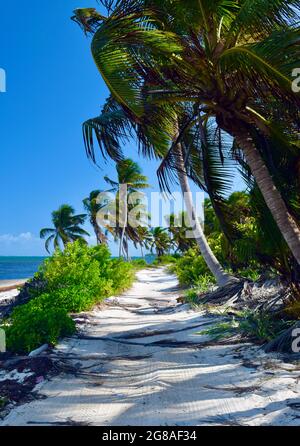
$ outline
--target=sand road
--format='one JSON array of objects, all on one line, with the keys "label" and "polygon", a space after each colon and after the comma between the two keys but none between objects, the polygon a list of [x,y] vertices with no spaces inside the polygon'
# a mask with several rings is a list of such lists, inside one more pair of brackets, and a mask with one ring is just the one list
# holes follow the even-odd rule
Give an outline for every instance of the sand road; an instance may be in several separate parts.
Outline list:
[{"label": "sand road", "polygon": [[177,303],[176,299],[179,295],[177,279],[161,268],[140,271],[132,289],[120,297],[110,298],[104,308],[81,315],[84,321],[79,335],[63,341],[54,351],[66,364],[73,367],[73,372],[68,370],[38,385],[38,393],[46,397],[15,408],[1,423],[2,426],[31,425],[149,425],[300,425],[300,367],[295,364],[285,364],[275,356],[266,355],[257,347],[250,344],[236,345],[207,344],[208,337],[197,333],[215,322],[217,318]]}]

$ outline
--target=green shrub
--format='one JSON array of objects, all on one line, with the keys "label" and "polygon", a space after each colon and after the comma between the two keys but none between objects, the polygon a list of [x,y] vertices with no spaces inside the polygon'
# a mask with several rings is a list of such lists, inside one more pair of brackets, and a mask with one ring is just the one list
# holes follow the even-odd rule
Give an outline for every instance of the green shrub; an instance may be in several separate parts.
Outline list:
[{"label": "green shrub", "polygon": [[[131,286],[134,279],[134,270],[133,265],[121,259],[111,259],[109,250],[106,246],[102,245],[94,247],[89,247],[79,242],[68,244],[64,252],[57,251],[52,258],[48,259],[40,270],[48,285],[47,294],[53,293],[57,296],[61,296],[60,300],[69,302],[65,308],[69,311],[82,311],[90,308],[92,304],[100,301],[104,298],[116,293],[120,292]],[[72,299],[77,302],[72,307],[71,303]],[[60,292],[63,288],[66,292]]]},{"label": "green shrub", "polygon": [[261,343],[268,342],[275,338],[286,329],[290,326],[291,322],[289,321],[279,320],[264,312],[254,311],[247,310],[238,314],[237,318],[233,318],[229,321],[219,323],[214,325],[206,330],[200,332],[197,334],[205,334],[210,335],[214,338],[217,339],[231,336],[239,333],[244,336],[254,338]]},{"label": "green shrub", "polygon": [[180,285],[196,285],[200,283],[202,275],[209,279],[214,284],[214,279],[209,271],[207,266],[203,258],[199,252],[197,248],[192,248],[187,251],[184,255],[177,260],[173,271],[177,274]]},{"label": "green shrub", "polygon": [[145,259],[141,258],[139,259],[135,259],[131,260],[131,262],[132,266],[136,269],[142,269],[148,267],[148,264]]},{"label": "green shrub", "polygon": [[47,293],[60,288],[65,288],[69,286],[81,286],[88,290],[95,296],[98,292],[100,283],[99,282],[100,276],[105,276],[107,265],[110,260],[110,253],[106,246],[99,246],[90,248],[78,241],[67,245],[64,251],[56,250],[53,256],[45,261],[39,272],[47,283]]},{"label": "green shrub", "polygon": [[239,323],[239,329],[241,332],[254,337],[263,342],[270,341],[275,338],[291,324],[287,321],[275,319],[273,315],[264,312],[254,311],[248,311],[250,310],[243,312],[243,316]]},{"label": "green shrub", "polygon": [[211,275],[206,273],[199,278],[194,286],[185,292],[185,298],[186,302],[193,304],[197,304],[199,299],[199,297],[201,294],[209,292],[214,287],[215,283]]},{"label": "green shrub", "polygon": [[187,290],[184,295],[184,300],[185,302],[193,305],[197,305],[198,303],[198,294],[196,290],[196,288],[192,288],[188,290]]},{"label": "green shrub", "polygon": [[167,254],[169,255],[164,255],[156,258],[152,263],[152,264],[157,266],[164,265],[175,264],[176,262],[180,257],[180,255],[176,254]]},{"label": "green shrub", "polygon": [[121,259],[112,259],[109,268],[108,272],[108,276],[112,281],[112,289],[114,294],[120,293],[129,288],[132,284],[135,278],[133,266],[128,262]]},{"label": "green shrub", "polygon": [[250,280],[255,282],[256,281],[260,279],[261,274],[258,269],[252,268],[246,268],[244,269],[238,271],[238,272],[242,277]]},{"label": "green shrub", "polygon": [[51,293],[44,293],[34,300],[35,304],[47,310],[53,308],[66,310],[64,311],[68,312],[75,313],[87,310],[91,308],[96,302],[95,298],[89,291],[89,290],[79,286],[69,286],[69,287],[56,290]]},{"label": "green shrub", "polygon": [[27,351],[33,349],[43,343],[50,343],[55,344],[60,337],[73,332],[74,324],[68,313],[75,313],[90,309],[94,305],[112,294],[119,293],[130,287],[134,279],[134,270],[133,265],[120,259],[111,259],[110,252],[106,246],[89,247],[78,241],[66,246],[64,252],[57,250],[52,257],[46,260],[40,269],[37,275],[42,282],[43,286],[32,294],[29,302],[16,308],[12,314],[7,331],[7,340],[9,348],[13,351]]},{"label": "green shrub", "polygon": [[19,353],[28,352],[36,348],[45,343],[56,344],[60,337],[70,335],[75,331],[75,325],[73,321],[67,314],[65,310],[57,308],[49,308],[45,309],[39,306],[38,302],[39,298],[37,298],[27,304],[15,309],[12,315],[11,324],[6,330],[7,340],[7,346],[8,350]]}]

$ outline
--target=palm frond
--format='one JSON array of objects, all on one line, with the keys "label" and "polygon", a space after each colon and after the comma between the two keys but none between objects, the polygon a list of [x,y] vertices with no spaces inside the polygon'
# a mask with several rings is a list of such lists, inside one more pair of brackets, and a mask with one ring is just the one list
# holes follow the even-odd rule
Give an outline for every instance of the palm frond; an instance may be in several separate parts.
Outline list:
[{"label": "palm frond", "polygon": [[245,84],[254,97],[260,96],[266,98],[271,94],[282,100],[295,102],[300,105],[300,95],[295,94],[292,89],[292,84],[293,80],[292,73],[293,69],[299,66],[300,54],[300,33],[299,29],[284,29],[286,30],[275,31],[265,39],[257,43],[233,47],[225,51],[220,58],[220,66],[224,73],[226,72],[228,77],[232,73],[236,84],[240,86],[242,92],[245,88]]},{"label": "palm frond", "polygon": [[55,229],[51,228],[45,228],[40,231],[40,238],[44,239],[45,238],[55,233]]},{"label": "palm frond", "polygon": [[53,234],[49,237],[48,238],[45,243],[45,247],[46,251],[50,254],[50,245],[54,239],[55,238],[55,234]]},{"label": "palm frond", "polygon": [[141,116],[144,112],[141,88],[143,82],[142,73],[143,69],[141,60],[144,66],[151,67],[151,58],[147,61],[146,54],[140,50],[142,45],[146,43],[152,55],[159,53],[159,57],[172,58],[175,53],[180,53],[182,48],[175,34],[154,29],[150,29],[148,24],[143,26],[143,18],[138,14],[130,14],[127,16],[122,15],[118,16],[113,15],[101,24],[98,29],[93,38],[92,45],[92,53],[97,66],[111,93],[118,102],[131,111],[137,116]]},{"label": "palm frond", "polygon": [[279,27],[285,27],[289,24],[296,23],[299,21],[299,14],[297,8],[299,12],[300,0],[292,0],[288,1],[284,0],[243,0],[239,2],[228,2],[231,3],[235,3],[236,8],[236,12],[234,16],[229,30],[227,36],[227,40],[249,38],[250,36],[255,37],[269,34],[270,32]]}]

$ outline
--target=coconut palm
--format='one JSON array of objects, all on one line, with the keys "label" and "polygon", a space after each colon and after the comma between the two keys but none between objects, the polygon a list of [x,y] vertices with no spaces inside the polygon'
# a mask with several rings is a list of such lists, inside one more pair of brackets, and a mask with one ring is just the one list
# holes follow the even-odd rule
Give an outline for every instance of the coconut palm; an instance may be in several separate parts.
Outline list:
[{"label": "coconut palm", "polygon": [[187,232],[191,232],[192,228],[187,225],[188,218],[186,212],[182,212],[178,215],[172,214],[165,219],[169,222],[169,231],[172,237],[173,242],[176,246],[176,252],[179,251],[182,253],[186,251],[194,245],[196,244],[194,238],[187,238]]},{"label": "coconut palm", "polygon": [[152,234],[148,227],[144,226],[140,226],[136,228],[135,235],[134,239],[132,240],[135,247],[136,248],[139,246],[141,250],[141,257],[144,258],[144,248],[146,249],[150,249],[150,246],[153,240]]},{"label": "coconut palm", "polygon": [[101,192],[100,190],[95,190],[90,193],[88,197],[83,200],[84,209],[85,209],[89,217],[90,221],[95,233],[97,241],[97,244],[107,244],[107,238],[105,234],[99,226],[97,220],[97,214],[107,205],[107,201],[103,200],[99,202],[99,199]]},{"label": "coconut palm", "polygon": [[[180,144],[176,142],[176,157],[169,147],[172,141],[168,134],[168,128],[164,129],[162,138],[156,138],[156,131],[161,124],[160,108],[152,104],[148,104],[146,117],[137,120],[123,107],[110,97],[104,106],[101,115],[84,123],[83,131],[87,154],[94,161],[96,160],[94,140],[95,135],[102,154],[106,154],[115,159],[122,158],[121,142],[125,139],[129,140],[135,133],[143,154],[150,157],[153,155],[159,158],[165,157],[161,166],[171,177],[174,170],[176,171],[176,177],[179,181],[186,206],[191,226],[194,232],[194,237],[207,264],[219,285],[223,285],[234,279],[226,274],[210,248],[195,212],[184,159],[188,151],[195,155],[192,151],[198,151],[195,147],[195,135],[185,129],[186,116],[182,125],[185,130],[184,138]],[[220,205],[222,192],[226,191],[226,181],[228,177],[228,169],[224,164],[224,160],[220,158],[221,138],[218,139],[217,144],[209,139],[207,134],[204,142],[200,141],[202,152],[208,154],[201,159],[197,156],[193,156],[189,166],[190,176],[210,197],[219,218],[222,214]],[[166,183],[166,174],[161,182]],[[161,179],[161,168],[158,172]],[[217,159],[214,153],[217,152]],[[221,172],[217,171],[222,167]],[[191,140],[193,144],[191,149]]]},{"label": "coconut palm", "polygon": [[51,243],[53,243],[55,249],[60,248],[61,243],[65,247],[67,243],[72,242],[79,239],[86,243],[83,236],[89,236],[89,233],[80,226],[83,225],[86,219],[86,214],[75,215],[75,211],[74,208],[66,204],[62,204],[58,210],[52,212],[52,221],[54,228],[45,228],[40,231],[40,236],[42,239],[46,239],[45,243],[45,247],[48,253],[50,252],[49,248]]},{"label": "coconut palm", "polygon": [[151,252],[155,251],[158,257],[160,257],[164,255],[164,254],[168,254],[173,245],[172,241],[169,236],[166,228],[157,227],[151,229],[152,239],[150,243],[150,248]]},{"label": "coconut palm", "polygon": [[129,197],[141,190],[148,188],[147,177],[143,175],[140,167],[137,163],[130,159],[123,159],[117,163],[116,167],[117,173],[117,181],[113,180],[108,177],[104,177],[105,181],[111,186],[111,191],[117,192],[116,202],[117,208],[118,218],[117,218],[115,234],[119,234],[120,241],[119,250],[119,256],[121,257],[124,246],[128,256],[128,238],[134,238],[132,227],[128,223],[128,213],[136,204],[130,202]]},{"label": "coconut palm", "polygon": [[266,140],[274,135],[273,110],[280,107],[282,118],[291,121],[291,131],[299,125],[300,95],[292,91],[292,71],[299,66],[300,52],[298,18],[299,0],[288,1],[284,0],[241,0],[237,1],[223,0],[214,1],[208,0],[167,0],[163,2],[156,0],[133,1],[119,2],[109,18],[99,19],[92,43],[92,52],[98,68],[115,98],[135,116],[140,117],[145,113],[144,96],[149,96],[160,102],[168,103],[193,102],[199,121],[214,116],[219,127],[233,137],[240,148],[263,196],[282,234],[298,263],[300,263],[300,230],[279,187],[271,175],[266,153],[258,149],[256,142],[257,136]]},{"label": "coconut palm", "polygon": [[150,243],[150,248],[151,252],[155,251],[158,257],[160,257],[164,255],[169,253],[171,248],[173,247],[173,243],[168,233],[168,229],[164,228],[162,228],[158,226],[159,227],[153,228],[151,229],[152,239]]}]

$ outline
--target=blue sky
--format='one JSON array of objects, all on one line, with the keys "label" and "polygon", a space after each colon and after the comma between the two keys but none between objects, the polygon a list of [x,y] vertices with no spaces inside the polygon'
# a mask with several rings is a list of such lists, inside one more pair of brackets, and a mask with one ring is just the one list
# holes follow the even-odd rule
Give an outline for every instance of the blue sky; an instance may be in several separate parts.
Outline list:
[{"label": "blue sky", "polygon": [[[93,62],[89,47],[89,41],[75,23],[69,20],[74,8],[99,6],[95,0],[76,1],[48,0],[14,0],[14,2],[4,2],[1,6],[1,44],[0,67],[6,71],[7,79],[7,93],[0,93],[1,120],[0,125],[1,156],[0,163],[1,192],[0,197],[1,214],[0,225],[0,255],[45,255],[44,244],[38,237],[41,227],[50,226],[50,212],[63,203],[71,203],[78,212],[82,211],[81,201],[91,190],[104,188],[103,176],[107,174],[114,178],[114,164],[104,165],[101,172],[86,159],[82,138],[81,125],[86,119],[97,116],[108,93],[107,89]],[[136,146],[133,144],[127,147],[127,155],[140,163],[154,190],[158,189],[156,177],[156,163],[143,160],[137,153]],[[240,188],[242,183],[237,179],[236,188]],[[111,245],[113,253],[117,252],[116,246]]]}]

